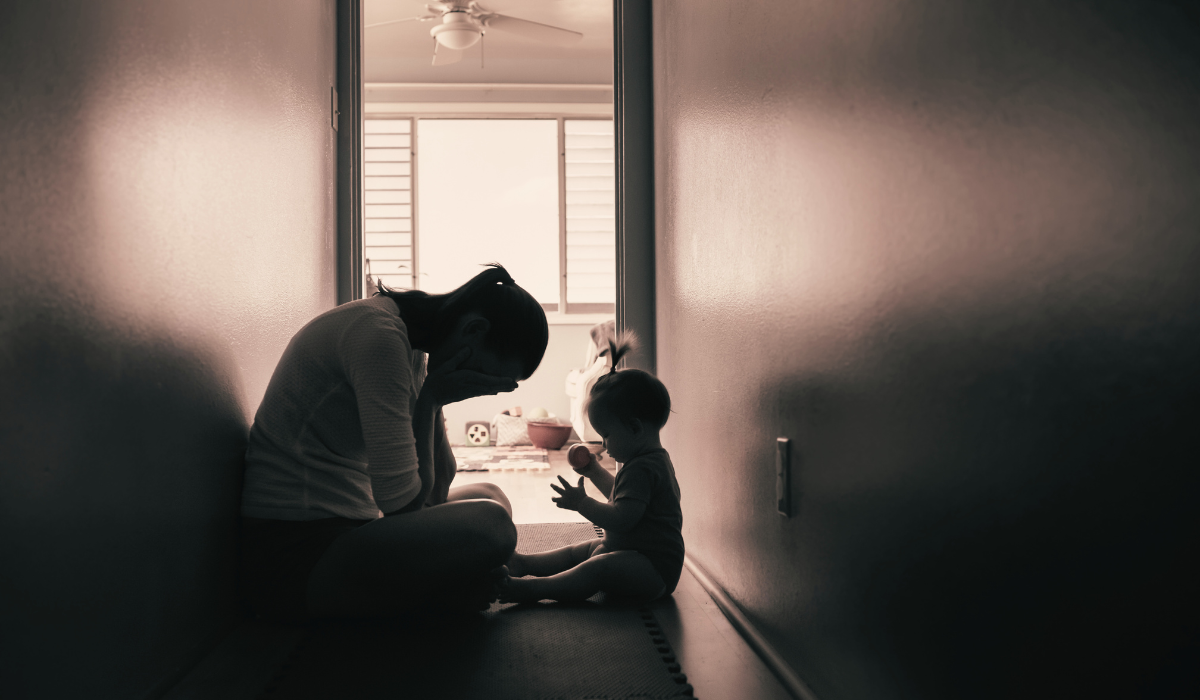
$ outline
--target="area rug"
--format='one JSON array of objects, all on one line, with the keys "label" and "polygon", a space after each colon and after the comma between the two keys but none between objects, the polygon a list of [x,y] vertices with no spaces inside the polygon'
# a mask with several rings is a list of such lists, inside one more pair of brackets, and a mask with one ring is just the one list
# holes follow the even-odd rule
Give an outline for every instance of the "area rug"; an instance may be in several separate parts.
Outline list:
[{"label": "area rug", "polygon": [[[262,697],[300,700],[333,698],[435,700],[663,700],[691,697],[692,691],[649,607],[609,600],[600,594],[585,603],[494,604],[487,612],[438,623],[379,622],[314,626]],[[595,537],[599,533],[588,523],[518,525],[520,552],[536,552]]]}]

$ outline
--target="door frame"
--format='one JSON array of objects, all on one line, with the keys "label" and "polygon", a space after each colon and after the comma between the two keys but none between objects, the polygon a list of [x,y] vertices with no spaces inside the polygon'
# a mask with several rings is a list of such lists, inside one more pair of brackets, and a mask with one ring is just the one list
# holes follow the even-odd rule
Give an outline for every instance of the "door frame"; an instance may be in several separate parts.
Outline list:
[{"label": "door frame", "polygon": [[[655,219],[653,116],[653,69],[651,0],[613,0],[614,120],[616,159],[616,319],[618,329],[636,331],[641,347],[627,357],[626,365],[654,372],[656,368]],[[363,297],[364,212],[363,205],[363,0],[337,0],[337,71],[339,124],[337,142],[337,303],[341,304]]]}]

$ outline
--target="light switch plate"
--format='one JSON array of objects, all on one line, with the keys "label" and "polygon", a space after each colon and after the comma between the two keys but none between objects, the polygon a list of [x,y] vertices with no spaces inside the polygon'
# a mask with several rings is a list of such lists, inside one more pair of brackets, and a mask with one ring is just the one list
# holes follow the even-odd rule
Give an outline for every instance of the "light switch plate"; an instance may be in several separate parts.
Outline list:
[{"label": "light switch plate", "polygon": [[340,112],[338,109],[338,95],[336,89],[331,87],[331,124],[336,133],[339,126],[339,118]]},{"label": "light switch plate", "polygon": [[777,439],[776,446],[776,479],[777,507],[779,514],[785,517],[791,517],[792,513],[791,485],[790,440],[782,437]]}]

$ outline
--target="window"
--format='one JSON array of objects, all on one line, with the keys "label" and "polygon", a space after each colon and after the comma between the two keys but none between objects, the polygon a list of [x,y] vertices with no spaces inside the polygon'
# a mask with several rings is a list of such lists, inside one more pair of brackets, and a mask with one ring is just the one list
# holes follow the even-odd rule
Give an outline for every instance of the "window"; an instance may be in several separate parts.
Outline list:
[{"label": "window", "polygon": [[615,309],[615,187],[613,122],[605,119],[463,119],[405,118],[367,120],[364,136],[365,269],[372,279],[397,288],[420,288],[435,294],[448,291],[479,271],[481,262],[500,261],[547,310],[565,313],[612,313]]},{"label": "window", "polygon": [[566,287],[566,312],[612,312],[615,308],[615,157],[613,124],[612,120],[563,120],[564,183]]},{"label": "window", "polygon": [[413,288],[414,232],[412,210],[412,160],[411,137],[413,120],[409,119],[367,120],[364,126],[363,196],[364,200],[364,269],[369,279],[364,295],[369,296],[374,292],[373,281],[378,280],[393,288]]}]

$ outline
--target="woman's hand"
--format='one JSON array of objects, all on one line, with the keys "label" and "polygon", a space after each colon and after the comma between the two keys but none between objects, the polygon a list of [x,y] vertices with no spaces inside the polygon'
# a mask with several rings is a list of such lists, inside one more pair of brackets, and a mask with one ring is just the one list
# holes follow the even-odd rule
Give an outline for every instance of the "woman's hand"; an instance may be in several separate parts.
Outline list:
[{"label": "woman's hand", "polygon": [[580,477],[577,488],[573,486],[561,476],[557,477],[562,484],[562,488],[552,483],[551,488],[560,495],[559,497],[551,499],[561,508],[571,510],[578,510],[581,503],[588,498],[584,486],[584,477]]},{"label": "woman's hand", "polygon": [[459,369],[460,365],[470,357],[471,352],[470,348],[464,347],[446,362],[428,374],[422,387],[419,398],[426,398],[438,406],[454,403],[476,397],[514,391],[517,387],[517,383],[513,378],[493,376],[467,369]]}]

